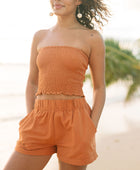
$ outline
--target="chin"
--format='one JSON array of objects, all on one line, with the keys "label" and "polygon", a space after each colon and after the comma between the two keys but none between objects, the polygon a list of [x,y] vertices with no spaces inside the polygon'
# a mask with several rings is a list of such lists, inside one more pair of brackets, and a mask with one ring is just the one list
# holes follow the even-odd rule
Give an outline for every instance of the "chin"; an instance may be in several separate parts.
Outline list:
[{"label": "chin", "polygon": [[63,16],[66,15],[65,12],[59,11],[54,11],[56,10],[53,11],[55,15]]}]

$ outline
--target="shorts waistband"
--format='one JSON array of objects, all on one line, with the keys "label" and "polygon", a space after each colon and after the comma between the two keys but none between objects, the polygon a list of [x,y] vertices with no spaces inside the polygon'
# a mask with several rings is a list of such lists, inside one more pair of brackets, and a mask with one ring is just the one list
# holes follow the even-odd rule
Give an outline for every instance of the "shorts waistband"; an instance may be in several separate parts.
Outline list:
[{"label": "shorts waistband", "polygon": [[81,98],[65,99],[35,99],[35,101],[34,108],[36,109],[40,108],[39,109],[47,110],[45,109],[50,110],[56,110],[54,109],[59,110],[70,110],[74,107],[83,107],[85,103],[86,102],[85,97],[79,97]]}]

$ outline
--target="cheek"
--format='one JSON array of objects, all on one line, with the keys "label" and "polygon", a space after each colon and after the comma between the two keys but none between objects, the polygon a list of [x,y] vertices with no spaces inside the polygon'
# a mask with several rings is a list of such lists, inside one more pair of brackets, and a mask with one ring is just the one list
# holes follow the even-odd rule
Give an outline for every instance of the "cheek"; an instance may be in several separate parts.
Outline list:
[{"label": "cheek", "polygon": [[61,0],[64,4],[70,6],[74,5],[74,4],[76,0]]}]

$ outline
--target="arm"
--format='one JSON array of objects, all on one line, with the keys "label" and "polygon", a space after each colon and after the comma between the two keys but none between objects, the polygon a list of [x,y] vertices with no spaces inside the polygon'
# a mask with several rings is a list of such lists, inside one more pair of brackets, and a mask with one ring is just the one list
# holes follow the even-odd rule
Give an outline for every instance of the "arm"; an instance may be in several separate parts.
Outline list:
[{"label": "arm", "polygon": [[26,103],[27,113],[30,113],[34,107],[35,98],[35,94],[37,90],[38,84],[38,69],[36,63],[36,58],[38,53],[37,50],[37,46],[39,39],[39,31],[34,34],[31,47],[30,62],[29,74],[26,87]]},{"label": "arm", "polygon": [[98,122],[100,118],[102,111],[102,110],[104,106],[106,94],[105,79],[105,46],[104,41],[101,35],[98,31],[94,31],[93,36],[94,37],[90,38],[91,50],[89,62],[90,69],[92,81],[93,87],[93,104],[92,108],[91,117],[93,121],[96,128],[97,128]]}]

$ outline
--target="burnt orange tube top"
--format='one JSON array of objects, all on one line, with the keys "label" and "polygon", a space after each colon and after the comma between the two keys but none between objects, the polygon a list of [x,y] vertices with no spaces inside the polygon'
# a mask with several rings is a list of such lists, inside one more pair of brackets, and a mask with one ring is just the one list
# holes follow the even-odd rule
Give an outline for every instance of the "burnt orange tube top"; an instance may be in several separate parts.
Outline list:
[{"label": "burnt orange tube top", "polygon": [[36,59],[36,63],[39,71],[38,86],[37,92],[35,93],[36,97],[37,95],[46,94],[58,94],[73,95],[84,96],[82,88],[83,86],[83,82],[85,78],[85,73],[88,66],[88,57],[84,51],[78,48],[69,46],[47,46],[40,49],[38,55]]}]

